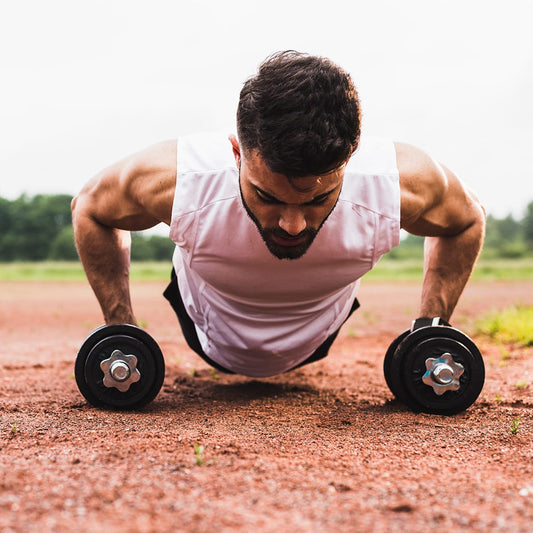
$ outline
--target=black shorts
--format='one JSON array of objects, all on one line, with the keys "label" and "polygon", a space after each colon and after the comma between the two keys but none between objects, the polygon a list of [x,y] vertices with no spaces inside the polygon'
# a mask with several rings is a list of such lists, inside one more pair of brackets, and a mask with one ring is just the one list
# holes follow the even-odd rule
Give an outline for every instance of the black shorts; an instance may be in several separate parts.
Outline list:
[{"label": "black shorts", "polygon": [[[226,373],[233,374],[235,373],[224,368],[212,360],[204,353],[199,340],[194,323],[186,311],[179,289],[176,275],[174,269],[172,269],[170,282],[163,294],[174,310],[177,316],[185,339],[189,347],[211,366],[220,371]],[[311,356],[294,367],[293,369],[322,359],[327,356],[330,348],[337,336],[340,330],[340,328],[323,342]],[[347,319],[360,305],[356,297]]]}]

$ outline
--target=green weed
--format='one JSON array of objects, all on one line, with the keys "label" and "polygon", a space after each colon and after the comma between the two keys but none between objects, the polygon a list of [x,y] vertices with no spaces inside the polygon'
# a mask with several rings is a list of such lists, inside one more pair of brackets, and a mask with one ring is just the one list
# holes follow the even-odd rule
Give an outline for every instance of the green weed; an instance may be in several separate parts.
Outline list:
[{"label": "green weed", "polygon": [[208,465],[212,464],[213,461],[206,461],[203,455],[204,453],[204,446],[201,445],[195,442],[194,447],[195,460],[194,464],[197,466],[201,466]]},{"label": "green weed", "polygon": [[509,360],[511,356],[509,350],[507,350],[504,346],[500,346],[501,360],[503,361],[507,361]]},{"label": "green weed", "polygon": [[515,435],[519,432],[520,417],[518,416],[512,420],[511,427],[511,434]]},{"label": "green weed", "polygon": [[[477,333],[488,335],[496,341],[502,343],[516,343],[525,346],[533,346],[533,306],[512,306],[501,311],[488,314],[477,321]],[[505,354],[502,351],[502,361]]]},{"label": "green weed", "polygon": [[352,339],[357,337],[357,332],[354,326],[347,326],[345,330],[345,336]]}]

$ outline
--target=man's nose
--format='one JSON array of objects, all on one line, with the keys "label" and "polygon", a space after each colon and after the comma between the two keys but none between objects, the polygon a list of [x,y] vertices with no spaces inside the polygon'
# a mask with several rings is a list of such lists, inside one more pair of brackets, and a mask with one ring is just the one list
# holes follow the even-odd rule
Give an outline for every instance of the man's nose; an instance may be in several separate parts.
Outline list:
[{"label": "man's nose", "polygon": [[279,220],[279,227],[289,234],[295,236],[305,230],[307,225],[304,213],[300,207],[296,206],[285,206],[281,213]]}]

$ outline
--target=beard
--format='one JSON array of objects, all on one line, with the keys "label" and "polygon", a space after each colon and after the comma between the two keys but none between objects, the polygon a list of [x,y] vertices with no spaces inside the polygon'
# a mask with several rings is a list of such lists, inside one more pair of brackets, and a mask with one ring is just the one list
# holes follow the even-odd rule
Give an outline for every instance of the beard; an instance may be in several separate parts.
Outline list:
[{"label": "beard", "polygon": [[[293,260],[302,257],[307,251],[318,233],[317,229],[308,228],[295,236],[289,234],[280,228],[274,228],[262,227],[255,217],[245,205],[247,213],[254,222],[262,238],[268,249],[273,255],[279,259],[286,259]],[[277,238],[288,241],[294,240],[298,244],[292,245],[281,245],[274,239]]]},{"label": "beard", "polygon": [[[319,231],[333,210],[334,206],[317,229],[313,228],[306,228],[296,236],[290,234],[279,228],[263,227],[248,206],[244,198],[241,189],[241,199],[246,212],[257,228],[262,239],[271,253],[279,259],[285,259],[292,260],[301,258],[307,251],[313,242]],[[285,246],[278,243],[275,239],[276,237],[283,240],[297,242],[297,244]]]}]

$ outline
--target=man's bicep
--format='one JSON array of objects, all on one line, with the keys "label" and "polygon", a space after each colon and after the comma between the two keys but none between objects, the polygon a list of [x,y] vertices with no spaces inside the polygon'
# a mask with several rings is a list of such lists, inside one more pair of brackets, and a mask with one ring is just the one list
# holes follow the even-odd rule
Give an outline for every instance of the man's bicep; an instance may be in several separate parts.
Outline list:
[{"label": "man's bicep", "polygon": [[89,217],[99,224],[114,228],[135,231],[149,228],[161,222],[170,223],[170,219],[175,185],[176,166],[175,161],[175,142],[169,141],[148,148],[124,159],[105,169],[87,183],[73,203],[73,211],[80,216]]},{"label": "man's bicep", "polygon": [[151,217],[147,217],[139,205],[133,200],[129,190],[130,186],[129,180],[125,179],[122,170],[121,164],[117,163],[105,169],[88,182],[73,201],[73,214],[74,220],[77,225],[84,223],[94,223],[106,227],[134,231],[148,228],[158,223],[152,221]]},{"label": "man's bicep", "polygon": [[162,222],[170,225],[172,209],[175,191],[177,170],[176,165],[177,142],[173,139],[149,147],[132,157],[123,172],[123,179],[127,184],[126,193],[133,206],[138,206],[139,210],[147,220],[155,221],[152,225]]},{"label": "man's bicep", "polygon": [[464,186],[457,176],[451,171],[435,161],[418,149],[404,145],[398,149],[398,165],[400,173],[401,199],[401,224],[403,229],[416,235],[427,236],[450,236],[458,234],[474,223],[479,217],[480,209],[479,202]]}]

